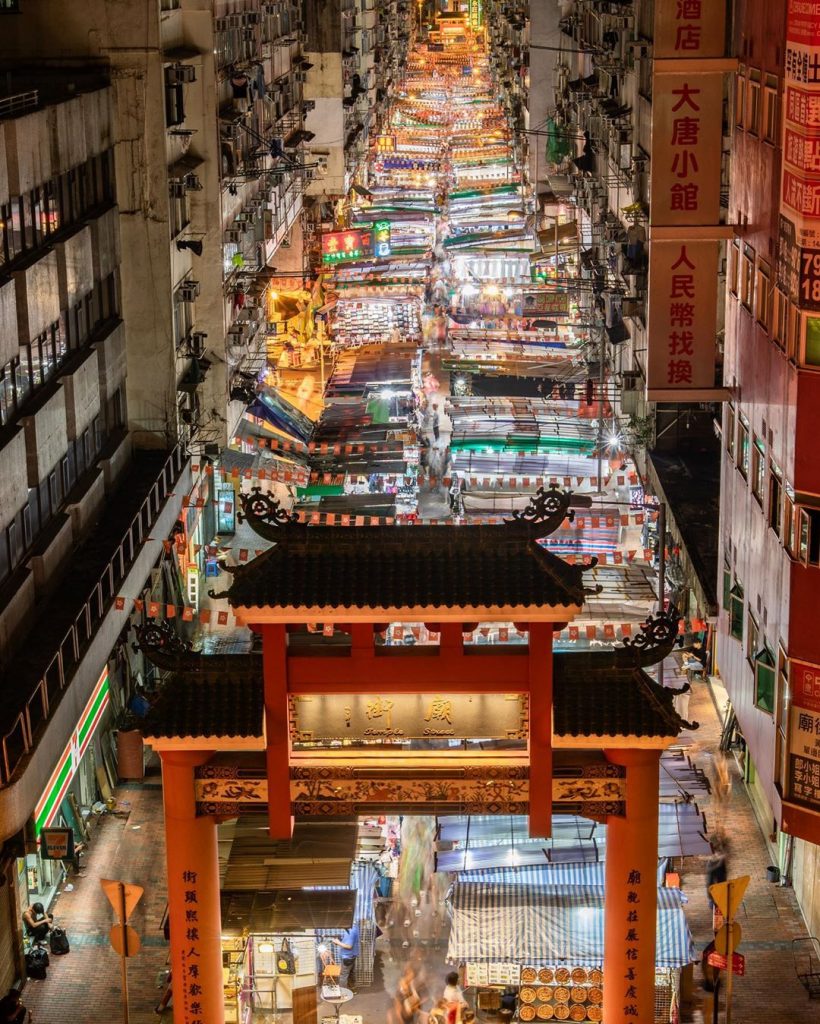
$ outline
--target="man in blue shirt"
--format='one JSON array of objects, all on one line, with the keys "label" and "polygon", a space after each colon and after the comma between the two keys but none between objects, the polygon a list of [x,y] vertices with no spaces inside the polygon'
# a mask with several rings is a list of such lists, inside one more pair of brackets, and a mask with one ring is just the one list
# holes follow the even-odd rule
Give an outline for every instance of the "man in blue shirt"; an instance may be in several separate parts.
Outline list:
[{"label": "man in blue shirt", "polygon": [[330,938],[332,942],[341,949],[341,968],[339,980],[340,988],[350,988],[349,979],[353,971],[356,960],[360,952],[360,936],[358,923],[354,922],[351,928],[344,931],[341,938]]}]

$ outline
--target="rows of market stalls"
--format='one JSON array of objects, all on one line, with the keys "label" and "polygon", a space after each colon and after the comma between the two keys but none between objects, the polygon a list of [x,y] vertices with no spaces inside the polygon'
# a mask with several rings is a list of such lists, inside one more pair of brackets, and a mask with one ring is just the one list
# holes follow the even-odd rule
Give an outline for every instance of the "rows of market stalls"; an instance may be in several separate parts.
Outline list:
[{"label": "rows of market stalls", "polygon": [[[526,818],[511,816],[452,816],[435,819],[433,869],[442,880],[449,927],[445,961],[459,972],[467,1000],[482,1021],[496,1019],[503,995],[514,997],[517,1020],[545,1019],[600,1020],[603,967],[606,826],[589,819],[559,813],[550,839],[531,839]],[[379,971],[377,937],[387,918],[401,868],[409,875],[428,855],[415,847],[425,830],[403,827],[401,819],[390,817],[297,824],[291,841],[270,841],[263,817],[238,817],[220,826],[224,990],[229,1021],[244,1022],[261,1013],[291,1013],[294,1024],[315,1020],[317,998],[340,959],[332,940],[357,924],[362,948],[355,965],[356,989],[366,991]],[[685,858],[709,854],[705,819],[697,800],[709,789],[705,779],[680,747],[664,753],[660,768],[656,982],[657,1019],[665,1021],[691,985],[694,950],[676,870]]]}]

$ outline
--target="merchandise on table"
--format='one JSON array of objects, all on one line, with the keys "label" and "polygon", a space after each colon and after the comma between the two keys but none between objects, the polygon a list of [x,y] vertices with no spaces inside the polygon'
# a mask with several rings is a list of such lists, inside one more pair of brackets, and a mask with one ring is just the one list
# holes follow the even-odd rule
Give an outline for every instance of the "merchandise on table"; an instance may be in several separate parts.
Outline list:
[{"label": "merchandise on table", "polygon": [[418,301],[413,299],[401,300],[397,297],[389,299],[339,299],[335,307],[331,330],[334,342],[344,345],[391,342],[420,341],[422,334],[421,311]]}]

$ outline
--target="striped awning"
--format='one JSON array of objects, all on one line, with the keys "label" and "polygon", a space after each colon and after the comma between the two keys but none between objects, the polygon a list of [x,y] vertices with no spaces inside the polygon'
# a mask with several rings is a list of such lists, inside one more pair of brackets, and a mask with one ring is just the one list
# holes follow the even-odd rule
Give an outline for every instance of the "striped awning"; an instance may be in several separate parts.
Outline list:
[{"label": "striped awning", "polygon": [[[449,962],[523,963],[541,965],[569,964],[588,967],[602,966],[604,946],[604,889],[600,886],[567,885],[541,886],[458,882],[453,886],[449,898],[452,920],[447,958]],[[680,890],[660,889],[658,895],[656,966],[660,968],[680,968],[696,959],[693,942],[683,910]]]},{"label": "striped awning", "polygon": [[[570,863],[531,865],[516,867],[501,867],[463,871],[458,874],[458,882],[472,882],[488,884],[510,884],[540,887],[563,886],[590,886],[601,887],[605,885],[605,863],[600,861],[591,863]],[[668,861],[662,858],[658,865],[658,887],[663,884]]]}]

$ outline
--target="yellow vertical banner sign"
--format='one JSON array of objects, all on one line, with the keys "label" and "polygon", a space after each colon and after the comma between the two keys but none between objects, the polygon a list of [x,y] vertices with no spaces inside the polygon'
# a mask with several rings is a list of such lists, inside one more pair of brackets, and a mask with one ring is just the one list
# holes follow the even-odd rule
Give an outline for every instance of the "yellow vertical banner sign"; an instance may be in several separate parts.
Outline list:
[{"label": "yellow vertical banner sign", "polygon": [[647,387],[649,400],[689,402],[717,397],[715,375],[719,239],[726,231],[720,224],[720,201],[724,63],[725,29],[725,4],[706,0],[656,0],[653,77],[649,245],[649,270]]}]

